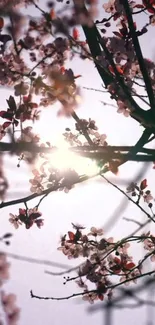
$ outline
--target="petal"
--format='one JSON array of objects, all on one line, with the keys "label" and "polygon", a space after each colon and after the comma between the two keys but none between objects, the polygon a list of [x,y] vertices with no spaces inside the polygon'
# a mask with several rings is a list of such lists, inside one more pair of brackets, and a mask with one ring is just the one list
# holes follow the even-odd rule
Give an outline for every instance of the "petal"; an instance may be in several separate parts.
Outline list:
[{"label": "petal", "polygon": [[155,262],[155,255],[153,254],[150,259],[151,259],[152,262]]},{"label": "petal", "polygon": [[92,232],[90,233],[96,233],[97,231],[98,230],[94,227],[91,227],[90,231]]},{"label": "petal", "polygon": [[131,263],[128,263],[125,265],[125,269],[129,270],[135,267],[135,264],[133,262],[129,262]]},{"label": "petal", "polygon": [[11,218],[9,219],[14,219],[15,217],[16,216],[11,213],[9,213],[9,214]]},{"label": "petal", "polygon": [[100,137],[101,140],[105,140],[107,138],[106,134],[102,134]]},{"label": "petal", "polygon": [[124,111],[124,109],[120,108],[118,108],[117,112],[119,113],[123,113]]},{"label": "petal", "polygon": [[125,109],[123,113],[125,117],[129,117],[130,116],[130,112],[129,111]]}]

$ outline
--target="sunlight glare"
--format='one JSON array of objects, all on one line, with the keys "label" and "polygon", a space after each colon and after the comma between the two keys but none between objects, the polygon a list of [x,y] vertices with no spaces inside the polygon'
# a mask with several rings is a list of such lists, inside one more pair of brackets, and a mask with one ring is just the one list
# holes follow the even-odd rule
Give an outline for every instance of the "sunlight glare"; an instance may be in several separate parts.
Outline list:
[{"label": "sunlight glare", "polygon": [[75,170],[79,175],[83,175],[84,174],[88,176],[92,176],[97,174],[99,172],[99,168],[96,163],[96,162],[91,160],[91,159],[81,157],[78,155],[74,153],[70,152],[68,148],[61,148],[63,149],[58,149],[58,151],[52,154],[51,157],[50,162],[52,166],[61,170],[70,168],[71,169]]}]

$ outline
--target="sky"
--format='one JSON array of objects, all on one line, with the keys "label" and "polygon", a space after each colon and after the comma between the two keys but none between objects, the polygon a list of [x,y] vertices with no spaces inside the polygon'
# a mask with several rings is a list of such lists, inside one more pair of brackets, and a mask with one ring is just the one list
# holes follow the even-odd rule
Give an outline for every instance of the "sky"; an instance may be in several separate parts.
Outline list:
[{"label": "sky", "polygon": [[[88,229],[92,226],[105,227],[110,217],[117,214],[117,210],[123,200],[124,208],[116,223],[107,229],[106,235],[119,239],[127,235],[135,229],[135,224],[125,222],[122,217],[131,217],[141,221],[145,220],[139,209],[131,204],[126,205],[126,199],[115,189],[111,187],[98,177],[78,185],[67,194],[63,192],[56,192],[47,197],[40,206],[45,222],[44,227],[40,230],[34,227],[28,230],[22,227],[15,231],[8,220],[9,212],[17,214],[19,206],[8,207],[0,210],[1,226],[1,234],[11,231],[14,235],[11,241],[11,246],[7,248],[1,245],[2,250],[24,256],[53,261],[66,264],[70,266],[78,264],[78,260],[73,261],[68,260],[57,248],[60,244],[60,236],[71,229],[71,222],[83,224]],[[20,325],[32,324],[43,325],[49,325],[72,324],[76,325],[89,323],[90,324],[106,325],[103,312],[88,313],[89,304],[85,303],[79,298],[63,301],[42,301],[31,299],[30,294],[31,288],[37,295],[62,297],[80,291],[73,282],[63,285],[63,276],[52,276],[45,274],[44,270],[53,271],[60,271],[60,269],[42,265],[37,265],[9,258],[11,265],[10,271],[11,277],[5,287],[8,292],[14,292],[17,296],[17,303],[21,310]],[[102,90],[101,81],[92,63],[75,58],[69,65],[75,73],[83,75],[78,81],[82,91],[83,99],[77,113],[80,118],[90,118],[95,119],[100,131],[107,135],[108,144],[115,145],[134,145],[142,133],[143,128],[130,118],[126,118],[116,112],[116,108],[102,105],[101,101],[111,102],[106,93],[93,92],[82,88],[85,87],[97,88]],[[29,166],[22,164],[21,168],[17,168],[17,158],[5,156],[5,166],[10,185],[7,196],[7,200],[22,197],[29,194],[29,180],[32,175]],[[41,136],[43,140],[55,141],[55,135],[59,136],[63,133],[66,127],[71,127],[75,124],[71,119],[63,118],[57,118],[57,105],[48,110],[45,110],[41,120],[36,126],[36,130]],[[131,325],[138,324],[139,312],[141,316],[140,325],[146,324],[146,312],[145,307],[131,312],[130,309],[115,311],[113,315],[113,325],[124,324],[124,322]],[[141,163],[127,163],[120,168],[119,176],[109,175],[114,182],[122,181],[127,185],[134,179],[142,165]],[[145,57],[153,59],[155,43],[153,37],[149,43],[146,34],[140,40]],[[1,109],[6,108],[6,99],[12,94],[10,90],[0,89],[0,99]],[[155,171],[150,168],[143,176],[148,178],[148,182],[155,196],[154,183]],[[143,251],[136,249],[136,260],[140,258]],[[32,208],[38,201],[34,200],[27,205]],[[137,22],[142,25],[144,20],[144,16]],[[153,35],[153,27],[149,35]],[[43,0],[39,4],[44,5]],[[125,189],[124,184],[120,187]]]}]

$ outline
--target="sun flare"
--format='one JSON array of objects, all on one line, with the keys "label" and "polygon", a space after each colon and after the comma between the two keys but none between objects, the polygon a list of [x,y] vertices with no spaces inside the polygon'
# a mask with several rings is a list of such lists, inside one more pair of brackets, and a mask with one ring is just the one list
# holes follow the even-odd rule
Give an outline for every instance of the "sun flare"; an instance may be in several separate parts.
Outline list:
[{"label": "sun flare", "polygon": [[91,160],[91,159],[81,157],[78,155],[74,153],[70,152],[68,148],[59,148],[56,153],[51,154],[50,163],[52,166],[61,170],[70,168],[71,169],[75,170],[79,175],[83,175],[84,174],[90,176],[96,175],[99,171],[99,167],[97,166],[96,162]]}]

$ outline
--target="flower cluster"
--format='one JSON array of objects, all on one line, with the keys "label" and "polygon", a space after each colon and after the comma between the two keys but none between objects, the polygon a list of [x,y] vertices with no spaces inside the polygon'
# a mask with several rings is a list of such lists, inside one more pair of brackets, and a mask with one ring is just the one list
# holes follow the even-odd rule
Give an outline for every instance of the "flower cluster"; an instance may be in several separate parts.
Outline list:
[{"label": "flower cluster", "polygon": [[127,188],[127,193],[131,193],[132,197],[138,198],[137,199],[137,203],[139,203],[142,197],[144,201],[145,202],[147,203],[149,208],[152,208],[153,204],[152,202],[154,199],[152,195],[150,190],[146,190],[147,186],[147,179],[143,179],[138,187],[137,183],[131,183]]},{"label": "flower cluster", "polygon": [[[99,229],[92,227],[89,232],[85,234],[83,233],[84,227],[77,225],[73,224],[74,232],[70,231],[61,238],[61,246],[57,249],[59,250],[70,259],[77,258],[81,256],[87,259],[78,269],[78,273],[77,277],[71,278],[67,277],[65,283],[75,279],[78,286],[83,289],[83,294],[82,292],[83,299],[88,301],[91,303],[98,299],[103,300],[105,295],[111,300],[112,294],[113,283],[111,280],[111,274],[118,278],[120,283],[126,283],[127,286],[131,281],[136,282],[136,277],[140,275],[141,271],[140,267],[133,262],[133,258],[128,254],[128,250],[130,246],[127,240],[122,241],[115,243],[112,237],[108,238],[105,238],[103,229]],[[94,284],[95,288],[93,290],[89,290],[88,283],[89,281]]]},{"label": "flower cluster", "polygon": [[60,190],[64,190],[67,194],[70,189],[74,187],[74,184],[78,182],[79,178],[79,176],[75,170],[69,168],[62,170],[60,170],[52,166],[52,164],[47,160],[45,160],[41,165],[39,169],[36,169],[32,171],[34,178],[29,181],[31,183],[31,187],[30,189],[32,193],[36,193],[40,194],[43,190],[47,189]]},{"label": "flower cluster", "polygon": [[[5,112],[4,110],[0,111],[0,116],[1,118],[6,120],[0,127],[0,137],[3,138],[6,134],[7,129],[12,125],[14,132],[16,127],[20,127],[18,126],[23,122],[28,120],[32,120],[33,121],[38,119],[38,116],[39,112],[35,109],[39,106],[37,104],[31,101],[31,97],[30,95],[28,96],[22,96],[19,104],[16,104],[16,102],[13,96],[10,96],[8,100],[7,101],[9,107]],[[32,132],[32,126],[27,126],[26,128],[22,127],[22,131],[20,136],[16,137],[18,142],[22,141],[36,143],[39,141],[39,137]],[[21,88],[22,86],[24,90],[24,83],[23,85],[22,83],[15,86],[18,92],[20,88],[20,92],[21,92]],[[15,134],[12,135],[15,137]]]},{"label": "flower cluster", "polygon": [[96,125],[95,121],[90,118],[88,120],[84,119],[79,119],[79,120],[76,124],[75,122],[75,127],[76,131],[72,131],[68,128],[66,128],[66,132],[63,135],[65,139],[69,144],[71,146],[85,145],[89,145],[88,140],[86,143],[85,138],[85,136],[87,133],[93,145],[94,144],[100,146],[107,146],[108,142],[107,144],[106,138],[107,138],[106,134],[100,134]]},{"label": "flower cluster", "polygon": [[127,117],[130,115],[130,109],[128,109],[128,107],[125,102],[123,102],[119,100],[117,102],[118,108],[117,112],[119,113],[123,113],[124,116]]},{"label": "flower cluster", "polygon": [[26,228],[27,229],[31,228],[35,223],[39,229],[40,228],[43,226],[43,222],[44,220],[40,218],[42,214],[40,213],[36,207],[32,209],[19,209],[19,213],[18,215],[14,215],[11,213],[10,212],[10,216],[9,220],[12,225],[16,228],[14,229],[18,229],[20,225],[24,224]]},{"label": "flower cluster", "polygon": [[[109,14],[108,18],[104,18],[100,21],[95,22],[98,24],[102,23],[103,28],[101,30],[103,34],[106,34],[108,28],[112,26],[111,21],[113,20],[114,25],[116,22],[116,27],[113,32],[113,36],[103,36],[102,41],[112,56],[113,62],[112,66],[107,55],[103,49],[102,54],[97,57],[98,62],[107,70],[110,71],[111,75],[115,76],[117,71],[116,83],[111,77],[111,81],[107,88],[111,94],[111,98],[115,98],[118,105],[117,113],[122,113],[126,116],[129,116],[133,107],[130,102],[126,102],[126,97],[124,92],[120,86],[119,80],[122,79],[124,84],[133,95],[140,98],[142,101],[142,97],[137,90],[137,86],[143,87],[143,90],[146,91],[145,85],[141,82],[143,79],[142,64],[145,66],[152,85],[153,93],[155,85],[154,81],[155,71],[155,65],[153,61],[144,58],[142,63],[140,63],[133,39],[133,30],[131,33],[131,26],[129,22],[123,2],[119,0],[110,0],[103,4],[103,8],[106,13]],[[154,16],[155,14],[154,1],[149,0],[138,3],[135,1],[128,1],[129,8],[134,19],[136,18],[134,14],[138,8],[140,14],[141,10],[151,13],[153,15],[148,15],[148,22],[140,29],[138,29],[138,24],[133,20],[133,26],[135,30],[135,37],[139,37],[148,32],[148,26],[150,25],[154,26]],[[143,95],[147,97],[147,92]]]}]

